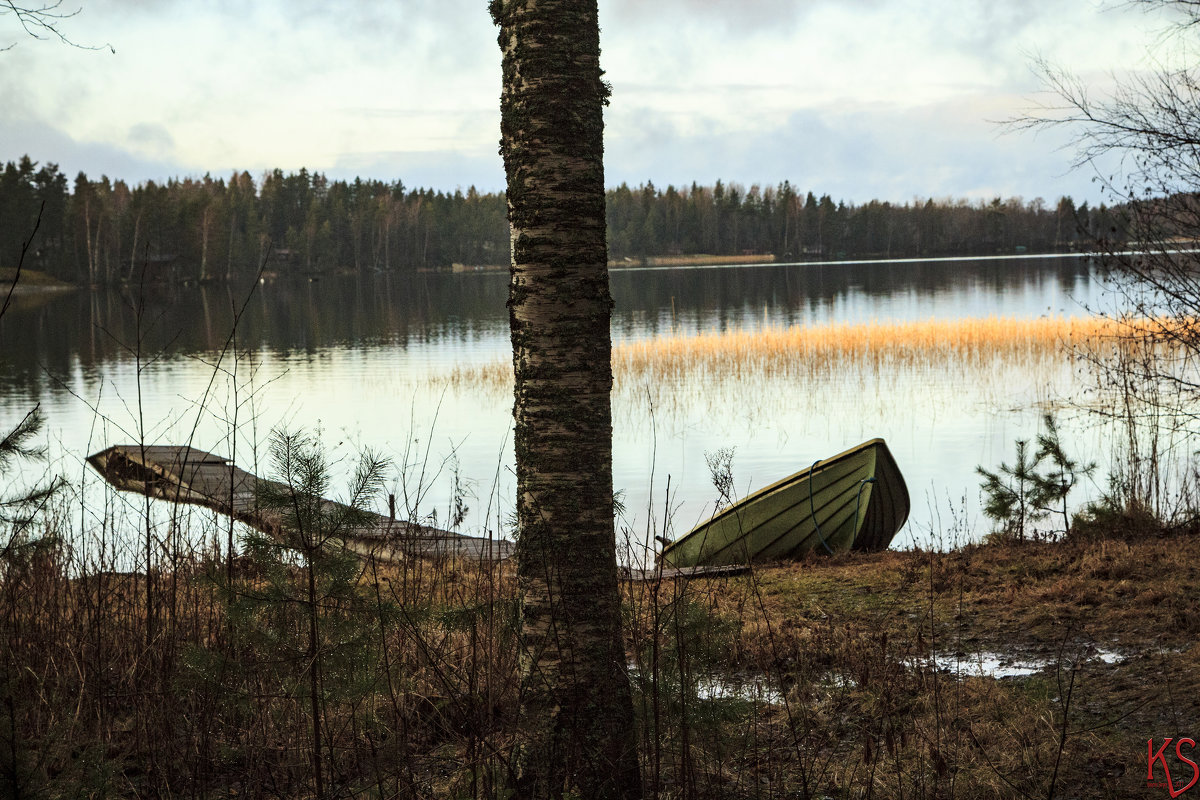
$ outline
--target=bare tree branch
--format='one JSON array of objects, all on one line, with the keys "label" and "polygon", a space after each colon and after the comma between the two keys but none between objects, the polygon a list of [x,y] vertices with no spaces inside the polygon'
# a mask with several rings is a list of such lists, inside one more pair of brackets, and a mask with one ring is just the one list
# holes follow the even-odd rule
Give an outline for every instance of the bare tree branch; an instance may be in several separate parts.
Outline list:
[{"label": "bare tree branch", "polygon": [[[1118,321],[1121,333],[1102,347],[1078,354],[1115,401],[1106,411],[1128,428],[1129,481],[1144,483],[1131,489],[1128,496],[1136,502],[1161,500],[1157,488],[1157,442],[1193,442],[1200,427],[1200,297],[1200,35],[1200,0],[1128,0],[1124,6],[1173,15],[1148,52],[1152,69],[1114,78],[1115,87],[1105,92],[1088,86],[1078,75],[1040,58],[1032,66],[1041,79],[1046,98],[1024,115],[1006,122],[1012,130],[1065,130],[1072,138],[1075,167],[1094,170],[1098,184],[1114,204],[1119,230],[1101,231],[1092,244],[1116,302],[1103,312]],[[1151,448],[1139,461],[1138,449]]]},{"label": "bare tree branch", "polygon": [[[115,48],[109,43],[99,46],[83,45],[72,40],[59,27],[62,22],[79,14],[82,9],[78,8],[72,11],[64,10],[62,4],[63,0],[57,0],[39,5],[20,5],[14,0],[0,0],[0,17],[10,15],[15,18],[25,33],[31,37],[38,40],[55,39],[70,46],[87,50],[100,50],[106,48],[115,54]],[[8,50],[16,46],[15,42],[4,47],[0,47],[0,51]]]}]

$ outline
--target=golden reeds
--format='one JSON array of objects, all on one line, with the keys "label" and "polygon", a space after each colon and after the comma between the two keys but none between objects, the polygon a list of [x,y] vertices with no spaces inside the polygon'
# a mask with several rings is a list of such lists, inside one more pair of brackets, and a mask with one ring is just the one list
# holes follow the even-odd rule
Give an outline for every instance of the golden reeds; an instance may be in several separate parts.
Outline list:
[{"label": "golden reeds", "polygon": [[1097,318],[1053,318],[1021,319],[989,317],[951,320],[935,319],[902,322],[836,323],[813,326],[773,326],[754,331],[739,329],[624,343],[615,348],[613,358],[617,380],[654,374],[662,379],[700,372],[737,378],[748,373],[763,377],[802,375],[835,371],[854,361],[858,367],[873,365],[924,369],[941,361],[972,362],[998,355],[1019,357],[1116,334],[1110,322]]},{"label": "golden reeds", "polygon": [[[960,368],[996,358],[1015,360],[1056,356],[1065,348],[1084,348],[1118,337],[1128,331],[1128,324],[1099,317],[988,318],[939,319],[893,322],[835,323],[806,326],[768,326],[757,330],[739,329],[673,335],[616,343],[612,355],[616,390],[653,380],[656,384],[677,383],[696,378],[716,379],[813,377],[847,371],[890,369],[937,370],[951,365]],[[512,379],[511,364],[504,360],[487,364],[458,366],[445,379],[452,387],[509,391]]]}]

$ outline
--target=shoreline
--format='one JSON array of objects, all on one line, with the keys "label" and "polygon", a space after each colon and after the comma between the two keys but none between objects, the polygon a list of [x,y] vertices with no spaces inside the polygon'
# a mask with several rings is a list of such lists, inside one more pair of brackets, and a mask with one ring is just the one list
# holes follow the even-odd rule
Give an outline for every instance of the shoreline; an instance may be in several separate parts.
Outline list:
[{"label": "shoreline", "polygon": [[[65,282],[37,270],[21,269],[19,279],[15,268],[0,269],[0,296],[5,296],[11,293],[13,297],[68,291],[80,288],[78,285]],[[14,287],[14,279],[17,279]]]},{"label": "shoreline", "polygon": [[[1071,252],[1025,253],[886,258],[878,257],[780,261],[772,253],[743,256],[716,256],[703,254],[679,256],[658,256],[634,259],[609,260],[606,265],[611,272],[663,271],[678,269],[740,269],[760,267],[797,267],[854,266],[991,261],[995,262],[1096,257],[1103,254],[1075,251]],[[19,283],[13,290],[14,296],[92,288],[126,285],[124,281],[89,286],[65,282],[38,270],[22,270]],[[388,274],[372,270],[362,273],[363,277],[379,274],[401,275],[436,274],[496,274],[509,272],[508,264],[488,264],[474,265],[455,263],[448,266],[398,269]],[[290,274],[274,270],[261,275],[266,280],[306,279],[311,282],[326,277],[356,277],[355,271],[334,267]],[[163,278],[151,281],[156,284],[186,285],[198,283],[190,278]],[[0,292],[8,293],[5,284],[12,285],[13,269],[0,269]],[[226,279],[215,277],[202,283],[226,283]],[[1111,255],[1135,255],[1131,251]],[[1197,252],[1190,249],[1177,252]]]}]

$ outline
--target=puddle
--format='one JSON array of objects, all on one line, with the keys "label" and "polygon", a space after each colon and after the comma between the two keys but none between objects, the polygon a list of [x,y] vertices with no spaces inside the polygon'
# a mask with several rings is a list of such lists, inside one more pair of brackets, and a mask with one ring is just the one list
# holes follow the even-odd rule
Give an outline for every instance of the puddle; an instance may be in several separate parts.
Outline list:
[{"label": "puddle", "polygon": [[[783,704],[784,700],[782,693],[764,676],[749,674],[721,675],[691,676],[692,689],[696,698],[700,700],[740,700],[762,704],[777,705]],[[636,666],[630,662],[628,666],[630,677],[634,680],[638,680],[640,673]]]},{"label": "puddle", "polygon": [[782,704],[784,700],[778,689],[770,685],[766,678],[761,676],[752,677],[748,676],[741,679],[712,676],[698,679],[695,686],[697,699],[708,700],[734,699],[767,704]]},{"label": "puddle", "polygon": [[[987,677],[1004,678],[1026,677],[1053,667],[1059,656],[1036,656],[1032,654],[1005,653],[982,651],[968,654],[943,653],[935,655],[938,668],[948,671],[960,670],[964,673]],[[1082,661],[1096,661],[1106,664],[1121,663],[1127,656],[1119,652],[1103,648],[1090,648],[1083,653]],[[1063,657],[1064,666],[1075,663],[1074,654],[1066,653]]]},{"label": "puddle", "polygon": [[[1028,677],[1053,668],[1058,660],[1057,654],[1048,656],[1031,653],[979,651],[971,653],[935,653],[935,667],[942,672],[1002,679]],[[698,700],[738,700],[767,705],[783,705],[784,698],[777,686],[765,676],[745,673],[728,675],[692,676],[692,690]],[[1063,656],[1063,665],[1068,668],[1075,663],[1093,662],[1107,664],[1121,663],[1127,658],[1126,654],[1111,649],[1091,647],[1083,651],[1066,652]],[[857,683],[853,678],[831,671],[820,684],[830,691],[857,687]],[[640,674],[635,664],[630,663],[628,667],[631,678],[637,680]]]}]

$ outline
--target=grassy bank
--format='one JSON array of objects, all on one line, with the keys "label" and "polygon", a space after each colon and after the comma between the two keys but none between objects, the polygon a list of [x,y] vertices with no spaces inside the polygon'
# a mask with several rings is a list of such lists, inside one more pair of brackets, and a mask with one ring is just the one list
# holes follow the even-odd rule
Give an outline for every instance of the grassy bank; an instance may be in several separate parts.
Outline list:
[{"label": "grassy bank", "polygon": [[[974,545],[945,553],[891,552],[768,566],[734,579],[626,585],[626,630],[649,797],[755,798],[812,797],[1127,797],[1145,786],[1146,739],[1183,735],[1200,713],[1200,600],[1200,537],[1120,519],[1100,538]],[[320,636],[311,639],[300,568],[259,551],[234,561],[178,552],[150,572],[120,573],[54,545],[7,552],[0,579],[0,795],[22,788],[34,796],[312,797],[312,758],[320,757],[329,797],[498,797],[519,737],[519,647],[511,567],[417,561],[384,570],[337,562],[321,577]],[[1024,676],[996,679],[978,668],[989,653],[1034,663]],[[314,757],[314,717],[321,736]]]},{"label": "grassy bank", "polygon": [[[21,269],[18,285],[13,289],[14,293],[20,293],[50,290],[61,290],[75,288],[72,284],[68,284],[45,273],[34,270]],[[17,277],[15,268],[0,268],[0,287],[6,295],[9,288]]]},{"label": "grassy bank", "polygon": [[774,254],[713,255],[707,254],[693,254],[691,255],[655,256],[637,258],[629,257],[607,262],[610,268],[619,269],[623,267],[665,267],[767,264],[776,262]]},{"label": "grassy bank", "polygon": [[[794,748],[786,757],[791,769],[773,782],[779,786],[800,784],[799,795],[846,797],[1129,797],[1145,789],[1146,741],[1185,727],[1200,714],[1200,648],[1196,647],[1200,544],[1192,531],[1172,534],[1148,527],[1135,536],[1052,543],[1002,543],[971,546],[946,553],[911,552],[842,557],[760,569],[753,577],[689,586],[692,602],[713,610],[729,631],[729,659],[742,669],[767,676],[784,699],[756,717],[764,737],[774,724]],[[733,782],[746,764],[712,766],[710,780]],[[1007,667],[1020,676],[995,679]],[[1125,520],[1118,528],[1131,533],[1134,523]]]}]

